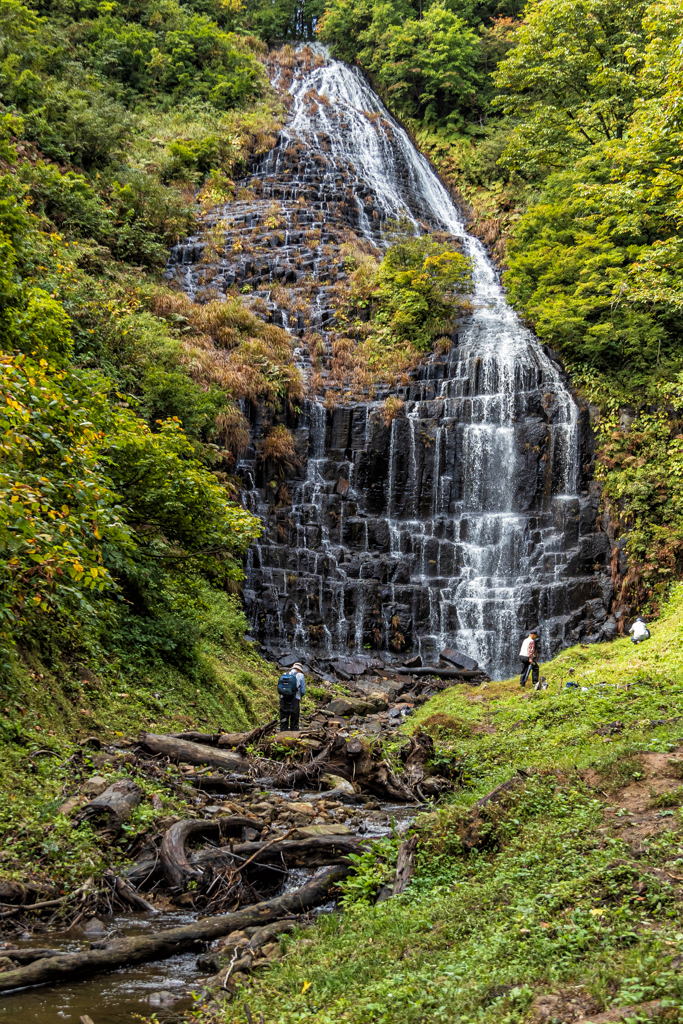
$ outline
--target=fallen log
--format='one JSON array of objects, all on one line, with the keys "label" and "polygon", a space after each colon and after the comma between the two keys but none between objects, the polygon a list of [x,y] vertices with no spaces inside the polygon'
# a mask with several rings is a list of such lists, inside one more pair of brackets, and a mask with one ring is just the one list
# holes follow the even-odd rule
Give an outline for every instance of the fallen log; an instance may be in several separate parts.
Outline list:
[{"label": "fallen log", "polygon": [[211,746],[217,746],[221,733],[204,733],[192,731],[187,731],[168,735],[172,738]]},{"label": "fallen log", "polygon": [[416,668],[402,668],[404,667],[393,670],[397,673],[415,676],[434,676],[442,678],[454,678],[471,679],[480,677],[484,680],[489,679],[482,670],[463,670],[426,667]]},{"label": "fallen log", "polygon": [[217,793],[238,794],[247,793],[263,786],[263,781],[256,782],[244,777],[234,776],[229,779],[221,775],[192,773],[183,774],[183,782],[187,782],[195,788],[201,790],[212,791]]},{"label": "fallen log", "polygon": [[189,731],[168,735],[174,739],[178,739],[220,748],[228,748],[250,743],[256,743],[276,727],[278,721],[274,719],[269,722],[248,732],[233,733],[229,732],[207,733]]},{"label": "fallen log", "polygon": [[190,865],[185,847],[188,837],[200,832],[205,838],[227,836],[232,832],[238,834],[244,828],[253,828],[257,822],[244,816],[236,815],[215,819],[211,821],[194,819],[175,822],[164,834],[160,851],[160,862],[163,873],[169,886],[174,889],[183,889],[188,879],[201,874],[201,870]]},{"label": "fallen log", "polygon": [[334,865],[298,890],[232,913],[204,919],[189,925],[161,931],[156,934],[114,939],[103,943],[97,948],[38,960],[28,965],[0,973],[0,992],[7,992],[28,986],[64,981],[122,967],[128,964],[164,959],[252,925],[261,925],[288,915],[299,913],[327,899],[330,888],[347,875],[351,869],[344,865]]},{"label": "fallen log", "polygon": [[16,949],[10,948],[2,948],[1,955],[8,958],[21,965],[29,964],[38,959],[53,958],[61,954],[61,950],[49,948]]},{"label": "fallen log", "polygon": [[117,836],[121,830],[123,823],[129,819],[133,809],[141,802],[143,794],[139,786],[131,779],[123,778],[111,785],[106,790],[83,807],[76,816],[76,822],[80,824],[85,821],[90,823],[95,827],[102,827]]},{"label": "fallen log", "polygon": [[245,772],[249,767],[249,761],[238,754],[222,751],[212,747],[176,738],[170,735],[163,735],[141,732],[138,738],[140,744],[153,753],[158,753],[166,756],[173,760],[195,765],[207,765],[229,771]]}]

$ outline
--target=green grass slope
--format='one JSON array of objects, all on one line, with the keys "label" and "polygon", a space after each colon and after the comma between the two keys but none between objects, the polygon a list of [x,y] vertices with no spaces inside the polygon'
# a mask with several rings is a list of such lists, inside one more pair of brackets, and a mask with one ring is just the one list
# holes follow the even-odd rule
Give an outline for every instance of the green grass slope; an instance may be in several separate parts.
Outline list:
[{"label": "green grass slope", "polygon": [[[191,676],[170,665],[151,665],[136,679],[126,665],[88,663],[80,666],[52,663],[49,667],[28,652],[0,692],[0,788],[4,795],[0,808],[0,881],[15,881],[71,887],[89,876],[125,863],[143,836],[155,830],[155,822],[187,806],[174,786],[179,773],[171,769],[167,785],[153,782],[128,758],[127,747],[142,728],[157,733],[189,729],[239,731],[269,719],[277,707],[276,674],[244,638],[246,623],[236,599],[216,592],[205,595],[206,607],[201,617],[201,636],[196,649],[198,672]],[[78,826],[58,810],[68,798],[78,794],[83,781],[97,773],[110,783],[123,776],[134,778],[147,796],[127,823],[119,843],[103,847],[101,838],[87,826]],[[118,756],[99,756],[96,741],[122,747]],[[149,799],[153,793],[159,797],[156,808]]]},{"label": "green grass slope", "polygon": [[[566,651],[542,669],[550,684],[547,691],[520,690],[518,680],[445,690],[417,712],[408,728],[429,730],[437,740],[436,767],[462,784],[437,812],[420,816],[415,823],[421,842],[416,875],[406,894],[377,905],[357,895],[374,889],[390,869],[379,857],[365,857],[353,886],[347,886],[345,914],[324,918],[318,928],[285,946],[286,955],[244,993],[253,1014],[263,1011],[266,1022],[421,1024],[425,1022],[565,1022],[611,1009],[654,1002],[662,1019],[681,1019],[683,996],[677,954],[683,955],[681,803],[683,796],[683,663],[679,649],[683,626],[683,590],[678,588],[647,643],[634,648],[629,641]],[[476,801],[499,785],[517,776],[519,784],[478,818],[478,842],[469,854],[462,842]],[[233,1024],[243,1020],[242,999],[227,1005],[219,1018]],[[570,670],[582,689],[571,691],[561,688]],[[644,1010],[627,1014],[643,1020]]]}]

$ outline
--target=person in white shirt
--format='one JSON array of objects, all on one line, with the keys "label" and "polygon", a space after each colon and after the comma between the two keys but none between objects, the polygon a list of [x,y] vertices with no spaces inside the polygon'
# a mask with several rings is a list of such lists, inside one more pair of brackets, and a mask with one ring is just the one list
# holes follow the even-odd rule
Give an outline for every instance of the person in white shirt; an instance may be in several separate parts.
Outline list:
[{"label": "person in white shirt", "polygon": [[539,667],[536,660],[536,643],[539,637],[538,630],[532,630],[522,643],[520,651],[520,659],[522,663],[522,670],[520,678],[520,686],[524,688],[530,673],[532,674],[532,681],[536,687],[539,679]]},{"label": "person in white shirt", "polygon": [[650,638],[650,632],[641,616],[638,616],[629,631],[632,643],[636,644]]}]

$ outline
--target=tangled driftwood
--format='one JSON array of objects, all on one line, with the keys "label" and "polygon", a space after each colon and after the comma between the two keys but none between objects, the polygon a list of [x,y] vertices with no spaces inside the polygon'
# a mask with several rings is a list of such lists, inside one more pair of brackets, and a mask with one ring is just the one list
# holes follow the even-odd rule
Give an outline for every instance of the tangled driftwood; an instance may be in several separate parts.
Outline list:
[{"label": "tangled driftwood", "polygon": [[160,851],[160,865],[167,882],[172,889],[182,888],[187,880],[198,875],[202,872],[189,864],[186,849],[186,842],[191,835],[200,833],[205,837],[219,838],[232,835],[240,835],[243,828],[254,827],[254,821],[246,816],[234,815],[209,821],[194,819],[176,822],[166,832],[163,838]]},{"label": "tangled driftwood", "polygon": [[[345,865],[335,865],[316,876],[300,889],[274,899],[255,904],[243,910],[215,917],[210,917],[186,926],[161,931],[154,935],[144,935],[92,944],[94,948],[74,953],[43,957],[23,966],[0,973],[0,991],[7,992],[28,986],[68,980],[73,977],[93,974],[152,959],[161,960],[187,950],[198,949],[208,942],[250,925],[267,923],[288,915],[299,913],[327,899],[330,889],[351,870]],[[13,951],[9,949],[6,954],[11,960]]]}]

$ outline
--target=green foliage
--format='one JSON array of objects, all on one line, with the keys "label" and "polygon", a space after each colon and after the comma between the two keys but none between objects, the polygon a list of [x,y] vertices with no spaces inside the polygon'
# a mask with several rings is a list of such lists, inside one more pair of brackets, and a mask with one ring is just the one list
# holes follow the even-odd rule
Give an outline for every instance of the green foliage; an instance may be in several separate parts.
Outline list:
[{"label": "green foliage", "polygon": [[648,241],[649,231],[641,218],[622,218],[618,210],[610,208],[599,185],[593,183],[607,177],[610,167],[600,152],[579,162],[574,170],[555,174],[547,180],[542,200],[532,206],[520,222],[508,247],[509,269],[506,279],[512,301],[521,307],[533,321],[538,335],[574,362],[586,363],[625,378],[624,372],[647,371],[656,366],[678,366],[683,355],[680,345],[681,318],[677,310],[663,313],[643,304],[625,301],[631,268]]},{"label": "green foliage", "polygon": [[392,883],[395,872],[399,842],[396,836],[383,838],[373,843],[369,850],[360,854],[351,854],[349,859],[355,871],[342,884],[343,895],[340,900],[341,905],[347,910],[360,903],[373,903],[383,885]]},{"label": "green foliage", "polygon": [[351,289],[339,296],[337,321],[344,334],[360,341],[354,357],[376,375],[401,369],[418,355],[449,344],[456,318],[463,309],[463,298],[472,283],[470,261],[451,243],[429,235],[418,237],[408,234],[398,225],[393,233],[393,243],[387,250],[381,264],[352,246],[346,247],[345,264],[350,273]]},{"label": "green foliage", "polygon": [[367,71],[391,110],[417,131],[435,131],[449,143],[460,137],[480,134],[483,113],[487,110],[492,93],[489,73],[507,48],[509,16],[519,12],[520,4],[472,3],[453,4],[445,0],[412,3],[408,0],[375,1],[331,0],[316,29],[320,37],[331,46],[334,55],[349,62],[356,62]]},{"label": "green foliage", "polygon": [[387,251],[380,268],[378,279],[376,326],[378,339],[387,343],[407,341],[418,351],[425,351],[431,348],[436,338],[451,333],[453,316],[457,307],[457,298],[467,292],[471,284],[471,262],[448,243],[441,242],[428,235],[404,239],[391,246]]},{"label": "green foliage", "polygon": [[403,118],[458,131],[463,129],[468,116],[476,106],[476,92],[483,79],[476,64],[479,54],[479,37],[463,18],[441,3],[431,4],[419,20],[408,3],[374,4],[369,0],[359,5],[349,0],[340,0],[328,9],[321,23],[319,31],[323,39],[333,44],[336,53],[348,60],[356,58],[371,73],[390,100],[392,108]]},{"label": "green foliage", "polygon": [[521,120],[505,157],[512,163],[526,162],[530,159],[556,167],[564,165],[569,157],[584,152],[600,142],[623,138],[639,94],[638,75],[643,63],[645,40],[642,21],[647,7],[646,0],[628,5],[615,0],[534,0],[526,6],[524,20],[517,30],[514,45],[494,76],[497,86],[503,91],[496,101],[505,111]]},{"label": "green foliage", "polygon": [[[596,476],[603,484],[603,500],[609,507],[614,518],[628,533],[628,549],[631,562],[629,572],[622,585],[622,596],[638,607],[656,612],[672,581],[681,575],[683,565],[683,374],[679,373],[669,380],[637,374],[627,385],[621,385],[606,375],[580,367],[574,374],[575,383],[602,411],[597,430],[599,453],[596,465]],[[631,403],[635,416],[628,432],[620,429],[620,408]]]}]

